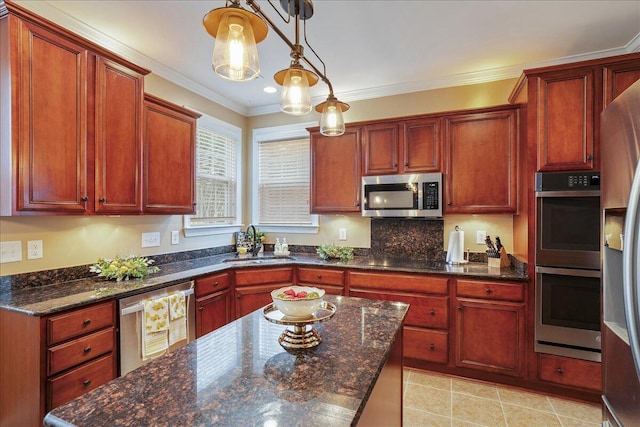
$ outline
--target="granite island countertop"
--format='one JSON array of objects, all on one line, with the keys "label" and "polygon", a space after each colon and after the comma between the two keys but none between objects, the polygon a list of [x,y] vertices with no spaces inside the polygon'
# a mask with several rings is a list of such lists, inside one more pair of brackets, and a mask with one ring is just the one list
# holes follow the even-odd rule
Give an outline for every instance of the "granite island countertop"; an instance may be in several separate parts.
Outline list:
[{"label": "granite island countertop", "polygon": [[331,268],[443,275],[495,280],[527,281],[527,275],[513,268],[501,269],[489,268],[486,263],[471,263],[453,266],[442,262],[433,262],[383,257],[357,257],[346,263],[341,263],[335,260],[325,261],[314,254],[300,253],[292,253],[290,257],[282,258],[266,257],[245,261],[229,261],[235,258],[234,253],[216,255],[159,265],[161,271],[144,279],[116,282],[94,277],[40,286],[15,286],[5,279],[0,289],[0,309],[18,311],[28,315],[42,316],[113,298],[121,298],[161,288],[193,279],[202,276],[231,269],[292,265]]},{"label": "granite island countertop", "polygon": [[286,327],[266,321],[260,309],[141,367],[51,411],[43,420],[46,426],[60,427],[96,425],[123,426],[257,426],[343,426],[356,425],[364,410],[379,375],[401,330],[408,308],[407,304],[346,297],[327,296],[326,300],[336,304],[336,314],[327,321],[313,325],[323,339],[319,346],[293,354],[286,351],[278,343],[278,337]]}]

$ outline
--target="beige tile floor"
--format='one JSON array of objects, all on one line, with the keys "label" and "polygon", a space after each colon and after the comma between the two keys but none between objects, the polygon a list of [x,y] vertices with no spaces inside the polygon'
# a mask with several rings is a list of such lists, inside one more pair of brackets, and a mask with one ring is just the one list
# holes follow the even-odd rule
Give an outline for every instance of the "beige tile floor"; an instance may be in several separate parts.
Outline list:
[{"label": "beige tile floor", "polygon": [[474,427],[478,426],[499,427],[601,427],[601,405],[583,403],[486,383],[428,372],[405,368],[404,372],[403,421],[404,427]]}]

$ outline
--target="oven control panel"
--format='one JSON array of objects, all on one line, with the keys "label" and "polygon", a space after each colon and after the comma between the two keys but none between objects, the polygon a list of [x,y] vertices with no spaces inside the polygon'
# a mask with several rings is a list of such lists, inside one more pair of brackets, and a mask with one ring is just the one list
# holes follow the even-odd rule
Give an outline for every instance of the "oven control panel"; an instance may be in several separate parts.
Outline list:
[{"label": "oven control panel", "polygon": [[544,191],[596,191],[600,190],[600,172],[540,172],[535,174],[535,191],[539,192]]}]

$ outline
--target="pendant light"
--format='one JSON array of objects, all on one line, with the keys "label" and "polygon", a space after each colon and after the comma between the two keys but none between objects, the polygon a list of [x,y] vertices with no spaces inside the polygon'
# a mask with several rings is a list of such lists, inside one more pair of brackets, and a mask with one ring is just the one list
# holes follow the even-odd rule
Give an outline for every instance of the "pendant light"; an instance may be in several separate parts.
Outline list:
[{"label": "pendant light", "polygon": [[[312,104],[310,91],[310,87],[315,85],[318,81],[318,76],[312,72],[304,69],[299,63],[297,56],[292,62],[289,68],[278,72],[274,75],[274,79],[282,88],[280,100],[280,107],[283,112],[293,115],[303,115],[309,113],[312,108]],[[296,56],[294,52],[291,56]]]},{"label": "pendant light", "polygon": [[345,133],[345,123],[342,113],[347,111],[350,108],[348,104],[340,102],[331,92],[326,101],[317,105],[315,109],[321,114],[320,125],[320,134],[327,136],[339,136]]},{"label": "pendant light", "polygon": [[203,24],[210,35],[216,39],[213,50],[212,67],[215,73],[224,78],[235,81],[246,81],[254,79],[259,75],[260,69],[257,48],[256,44],[265,39],[268,31],[266,23],[258,16],[241,8],[240,3],[231,3],[233,5],[215,9],[206,14],[203,20]]}]

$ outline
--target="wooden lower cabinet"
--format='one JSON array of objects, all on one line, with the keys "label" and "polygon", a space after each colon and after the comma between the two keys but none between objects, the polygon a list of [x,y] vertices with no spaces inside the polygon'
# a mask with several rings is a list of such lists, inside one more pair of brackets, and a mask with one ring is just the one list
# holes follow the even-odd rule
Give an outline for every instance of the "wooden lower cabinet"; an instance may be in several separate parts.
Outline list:
[{"label": "wooden lower cabinet", "polygon": [[297,272],[297,285],[302,286],[308,286],[317,287],[325,290],[326,294],[337,295],[344,295],[345,291],[344,286],[344,270],[323,268],[298,267]]},{"label": "wooden lower cabinet", "polygon": [[601,363],[545,354],[539,354],[538,359],[538,376],[541,381],[554,383],[560,385],[581,388],[600,392],[602,379],[601,368]]},{"label": "wooden lower cabinet", "polygon": [[271,291],[286,286],[293,285],[294,281],[293,267],[289,266],[285,267],[261,268],[235,270],[235,318],[239,318],[256,310],[272,302]]},{"label": "wooden lower cabinet", "polygon": [[404,344],[403,349],[404,357],[431,362],[445,364],[449,361],[448,352],[448,332],[440,330],[432,330],[409,326],[405,326],[403,331],[404,335]]},{"label": "wooden lower cabinet", "polygon": [[228,273],[215,274],[199,278],[195,280],[196,312],[196,337],[198,338],[228,323],[233,319],[232,315],[231,292],[230,287],[231,281]]}]

